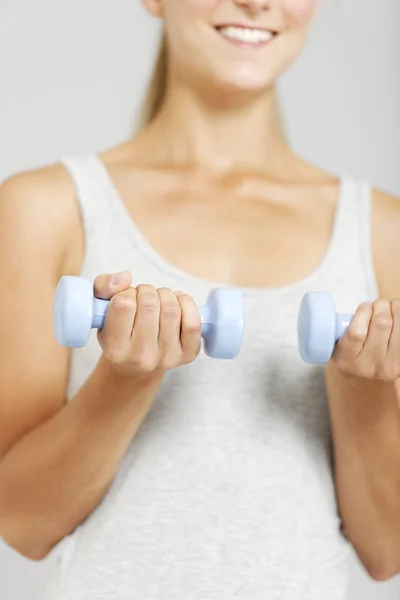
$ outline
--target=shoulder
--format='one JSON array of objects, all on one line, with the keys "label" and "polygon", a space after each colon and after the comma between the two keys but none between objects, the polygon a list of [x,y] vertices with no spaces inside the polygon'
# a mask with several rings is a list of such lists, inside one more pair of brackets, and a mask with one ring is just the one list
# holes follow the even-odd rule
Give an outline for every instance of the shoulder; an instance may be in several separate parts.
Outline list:
[{"label": "shoulder", "polygon": [[73,193],[72,183],[64,168],[61,164],[58,164],[32,171],[28,171],[16,174],[5,180],[0,187],[0,198],[3,210],[6,206],[10,206],[8,201],[12,200],[13,204],[24,204],[26,208],[31,207],[48,209],[53,207],[59,210],[66,203],[60,202],[55,202],[55,198],[54,194],[61,194],[65,199]]},{"label": "shoulder", "polygon": [[400,264],[400,198],[378,189],[372,190],[372,244],[376,273],[381,296],[389,300],[395,297],[400,297],[400,279],[398,276]]},{"label": "shoulder", "polygon": [[77,249],[83,243],[80,241],[79,212],[75,198],[74,186],[67,172],[61,164],[57,164],[36,170],[19,173],[5,180],[0,186],[0,219],[3,242],[8,245],[10,251],[19,243],[24,245],[28,250],[33,252],[51,248],[55,258],[59,257],[60,263],[65,260],[65,264],[69,264],[69,260],[74,261],[75,245]]},{"label": "shoulder", "polygon": [[378,220],[378,222],[384,223],[394,219],[400,219],[400,197],[395,196],[379,189],[372,189],[373,211],[374,218]]}]

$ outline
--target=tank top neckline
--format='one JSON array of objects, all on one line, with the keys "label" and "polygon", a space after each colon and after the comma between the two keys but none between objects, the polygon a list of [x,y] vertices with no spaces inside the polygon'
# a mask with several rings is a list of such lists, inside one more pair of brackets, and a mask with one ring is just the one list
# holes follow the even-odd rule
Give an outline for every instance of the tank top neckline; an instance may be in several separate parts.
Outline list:
[{"label": "tank top neckline", "polygon": [[91,154],[88,158],[96,171],[102,191],[106,194],[115,217],[124,231],[129,241],[139,253],[161,271],[185,283],[190,283],[207,290],[220,287],[237,289],[245,296],[267,296],[285,293],[291,293],[305,288],[314,289],[321,275],[327,270],[334,259],[340,243],[338,240],[345,203],[349,198],[350,189],[353,181],[345,176],[339,177],[339,181],[335,211],[330,237],[323,256],[315,268],[305,276],[299,279],[280,286],[260,287],[230,285],[195,275],[172,263],[154,248],[139,228],[119,192],[106,166],[98,154]]}]

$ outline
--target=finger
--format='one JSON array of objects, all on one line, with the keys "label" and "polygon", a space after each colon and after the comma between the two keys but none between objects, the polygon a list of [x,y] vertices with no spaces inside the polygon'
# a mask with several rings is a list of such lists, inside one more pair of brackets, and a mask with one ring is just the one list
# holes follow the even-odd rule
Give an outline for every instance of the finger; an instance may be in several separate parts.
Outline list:
[{"label": "finger", "polygon": [[141,356],[147,356],[150,354],[154,357],[158,352],[158,342],[160,318],[160,299],[156,289],[152,286],[146,284],[137,286],[137,307],[135,320],[132,335],[132,341]]},{"label": "finger", "polygon": [[94,295],[96,298],[108,300],[112,298],[115,294],[127,289],[131,285],[132,277],[130,271],[125,271],[115,274],[102,274],[95,279],[94,286]]},{"label": "finger", "polygon": [[181,319],[181,344],[184,356],[187,362],[193,361],[199,354],[201,347],[201,337],[202,321],[197,307],[192,297],[182,292],[178,291],[176,294],[181,307],[182,316]]},{"label": "finger", "polygon": [[373,303],[373,312],[368,334],[367,338],[364,345],[363,354],[366,360],[374,364],[378,364],[385,359],[388,349],[389,340],[393,325],[393,321],[390,302],[379,299]]},{"label": "finger", "polygon": [[339,341],[335,348],[334,355],[338,355],[340,353],[346,354],[350,360],[356,360],[363,350],[367,338],[373,310],[372,307],[372,303],[368,302],[360,305],[353,317],[346,332]]},{"label": "finger", "polygon": [[137,308],[137,292],[135,288],[129,287],[128,289],[118,293],[111,298],[106,317],[103,329],[98,332],[98,338],[102,345],[104,351],[109,353],[114,360],[118,362],[122,355],[126,354],[130,346],[131,336]]},{"label": "finger", "polygon": [[400,299],[394,299],[391,303],[391,310],[393,322],[391,333],[389,338],[387,356],[390,361],[396,365],[400,366]]},{"label": "finger", "polygon": [[160,300],[160,320],[158,344],[160,353],[168,361],[170,358],[173,363],[174,358],[181,356],[182,352],[180,339],[181,323],[181,306],[175,294],[172,290],[165,288],[159,288],[158,293]]}]

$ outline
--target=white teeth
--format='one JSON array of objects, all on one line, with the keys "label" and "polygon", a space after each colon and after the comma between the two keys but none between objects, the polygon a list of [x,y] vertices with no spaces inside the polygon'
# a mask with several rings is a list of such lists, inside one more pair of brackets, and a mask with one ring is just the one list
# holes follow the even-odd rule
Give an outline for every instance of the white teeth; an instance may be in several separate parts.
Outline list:
[{"label": "white teeth", "polygon": [[270,41],[273,37],[272,33],[264,30],[252,29],[245,28],[239,27],[230,26],[228,27],[224,27],[218,30],[223,36],[228,38],[237,40],[246,43],[255,44],[264,43]]}]

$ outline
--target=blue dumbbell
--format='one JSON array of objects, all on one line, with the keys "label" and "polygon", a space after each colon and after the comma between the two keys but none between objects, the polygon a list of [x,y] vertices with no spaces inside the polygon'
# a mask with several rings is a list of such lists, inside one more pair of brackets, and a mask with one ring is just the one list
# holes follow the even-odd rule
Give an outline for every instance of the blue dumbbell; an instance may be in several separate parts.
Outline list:
[{"label": "blue dumbbell", "polygon": [[325,363],[329,361],[332,356],[335,345],[340,338],[344,335],[354,315],[350,314],[342,314],[336,313],[334,303],[332,297],[327,292],[309,292],[303,298],[300,308],[298,319],[298,342],[300,354],[304,361],[310,363]]},{"label": "blue dumbbell", "polygon": [[[91,329],[99,329],[103,327],[109,303],[108,301],[95,298],[93,294],[93,285],[89,280],[79,277],[65,276],[60,279],[57,287],[54,302],[54,326],[56,341],[63,346],[73,348],[79,348],[85,346],[88,341]],[[207,304],[199,310],[202,322],[201,334],[205,342],[205,351],[211,358],[230,359],[236,358],[242,346],[244,331],[244,304],[242,295],[238,290],[227,288],[219,288],[212,291],[208,297]]]}]

